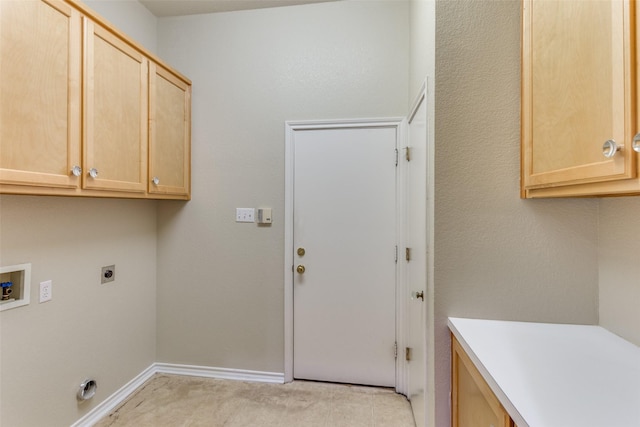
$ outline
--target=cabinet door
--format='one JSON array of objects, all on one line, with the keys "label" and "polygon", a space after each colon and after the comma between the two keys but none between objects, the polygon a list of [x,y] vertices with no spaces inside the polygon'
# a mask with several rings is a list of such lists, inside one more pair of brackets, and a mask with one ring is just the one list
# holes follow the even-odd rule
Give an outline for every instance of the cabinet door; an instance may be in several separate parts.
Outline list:
[{"label": "cabinet door", "polygon": [[74,166],[80,166],[80,85],[81,59],[80,14],[62,1],[48,0],[44,1],[0,1],[0,184],[11,184],[68,188],[78,188],[81,179],[71,173]]},{"label": "cabinet door", "polygon": [[191,85],[159,65],[150,62],[149,107],[149,185],[148,192],[155,195],[182,196],[187,199],[190,194],[190,123]]},{"label": "cabinet door", "polygon": [[[85,18],[85,64],[84,167],[83,188],[90,189],[139,192],[146,192],[147,161],[148,109],[148,61],[140,52],[100,25]],[[93,169],[98,173],[94,178],[89,172]]]},{"label": "cabinet door", "polygon": [[452,338],[452,427],[510,427],[514,424],[511,419],[460,345],[453,335]]},{"label": "cabinet door", "polygon": [[[629,1],[546,1],[524,0],[523,14],[522,103],[522,160],[524,189],[540,188],[571,184],[607,181],[631,178],[637,173],[631,143],[635,128],[635,98],[634,89],[635,56],[631,38],[634,32],[630,18],[634,4]],[[609,139],[624,147],[609,160],[603,156],[603,145]]]}]

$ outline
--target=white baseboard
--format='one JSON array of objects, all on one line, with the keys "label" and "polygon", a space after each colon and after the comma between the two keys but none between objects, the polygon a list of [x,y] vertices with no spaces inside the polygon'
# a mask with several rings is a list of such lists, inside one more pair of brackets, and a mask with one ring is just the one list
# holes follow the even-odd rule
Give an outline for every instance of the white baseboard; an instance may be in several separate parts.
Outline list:
[{"label": "white baseboard", "polygon": [[91,427],[101,419],[106,416],[121,403],[138,388],[142,385],[156,373],[154,363],[146,369],[94,408],[73,424],[71,427]]},{"label": "white baseboard", "polygon": [[133,379],[98,405],[73,424],[71,427],[90,427],[106,416],[114,409],[123,402],[135,391],[155,374],[160,373],[178,375],[257,382],[270,383],[284,383],[284,373],[279,373],[200,366],[163,363],[154,363]]},{"label": "white baseboard", "polygon": [[244,370],[201,366],[185,365],[162,363],[155,363],[156,373],[162,373],[180,375],[224,379],[269,383],[284,383],[284,373],[279,373]]}]

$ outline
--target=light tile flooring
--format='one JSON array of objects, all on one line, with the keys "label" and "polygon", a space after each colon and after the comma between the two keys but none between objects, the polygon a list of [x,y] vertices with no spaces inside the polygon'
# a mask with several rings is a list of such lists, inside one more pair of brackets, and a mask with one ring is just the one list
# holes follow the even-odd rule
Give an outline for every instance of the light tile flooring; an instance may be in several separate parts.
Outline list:
[{"label": "light tile flooring", "polygon": [[406,398],[389,389],[302,381],[285,384],[267,384],[160,374],[155,376],[108,416],[97,423],[95,427],[120,426],[187,427],[203,426],[212,427],[272,427],[411,427],[415,426],[409,403]]}]

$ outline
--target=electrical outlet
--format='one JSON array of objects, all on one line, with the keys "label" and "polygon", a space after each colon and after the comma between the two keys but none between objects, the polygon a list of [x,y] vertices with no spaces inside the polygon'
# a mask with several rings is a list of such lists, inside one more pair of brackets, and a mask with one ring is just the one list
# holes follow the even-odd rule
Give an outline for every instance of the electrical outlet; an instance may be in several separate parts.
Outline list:
[{"label": "electrical outlet", "polygon": [[101,272],[101,284],[103,284],[114,281],[115,279],[115,265],[112,265],[108,266],[102,267]]},{"label": "electrical outlet", "polygon": [[39,302],[41,303],[49,301],[52,299],[52,280],[47,280],[49,281],[41,282],[40,285]]}]

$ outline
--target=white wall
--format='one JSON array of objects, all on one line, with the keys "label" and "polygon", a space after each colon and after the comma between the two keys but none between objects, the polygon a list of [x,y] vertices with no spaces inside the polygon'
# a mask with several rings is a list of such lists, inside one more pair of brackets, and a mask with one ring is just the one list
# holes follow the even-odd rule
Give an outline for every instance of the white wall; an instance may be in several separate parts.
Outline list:
[{"label": "white wall", "polygon": [[640,209],[640,197],[624,197],[600,200],[599,219],[599,306],[600,324],[611,331],[640,346],[640,263],[637,258],[640,253],[640,227],[638,216]]},{"label": "white wall", "polygon": [[[159,54],[193,80],[193,201],[183,205],[164,203],[159,206],[158,299],[158,361],[279,372],[284,370],[283,268],[284,240],[284,120],[400,116],[408,112],[409,2],[383,1],[343,1],[312,5],[159,19]],[[274,220],[271,227],[235,223],[235,207],[272,207]]]},{"label": "white wall", "polygon": [[520,1],[441,1],[436,4],[435,219],[435,268],[436,414],[438,427],[449,425],[450,340],[446,322],[447,316],[569,323],[597,324],[598,272],[597,199],[519,200],[520,132]]},{"label": "white wall", "polygon": [[[0,312],[0,425],[8,427],[68,426],[141,372],[155,361],[156,210],[156,201],[51,197],[0,196],[0,266],[32,262],[31,305]],[[90,6],[109,13],[108,19],[117,26],[132,32],[137,40],[155,50],[155,18],[137,2],[109,1],[89,1]],[[75,397],[79,386],[88,376],[98,381],[98,392],[92,400],[79,405]],[[53,301],[38,304],[39,281],[53,280]],[[100,267],[116,263],[116,280],[108,285],[99,285]]]}]

